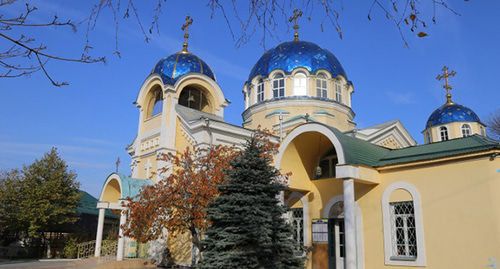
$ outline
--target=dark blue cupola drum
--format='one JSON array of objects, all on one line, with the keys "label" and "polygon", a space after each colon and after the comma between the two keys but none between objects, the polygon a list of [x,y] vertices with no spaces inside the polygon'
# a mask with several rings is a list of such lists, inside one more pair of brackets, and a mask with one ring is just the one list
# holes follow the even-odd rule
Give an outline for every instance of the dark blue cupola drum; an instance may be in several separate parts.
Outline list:
[{"label": "dark blue cupola drum", "polygon": [[205,62],[195,55],[191,53],[181,51],[160,60],[153,69],[152,74],[156,74],[160,76],[164,84],[173,85],[176,83],[179,78],[187,74],[196,73],[205,75],[215,81],[215,76],[213,72],[209,66]]},{"label": "dark blue cupola drum", "polygon": [[476,113],[469,108],[465,107],[465,106],[454,103],[447,103],[442,106],[434,111],[430,116],[426,124],[426,128],[454,122],[475,122],[482,123]]},{"label": "dark blue cupola drum", "polygon": [[267,77],[273,70],[281,70],[288,74],[298,68],[304,68],[313,74],[320,70],[328,71],[333,77],[342,76],[347,80],[346,74],[338,59],[329,51],[311,42],[303,41],[292,41],[282,43],[276,47],[265,52],[252,69],[248,79],[247,83],[257,76]]}]

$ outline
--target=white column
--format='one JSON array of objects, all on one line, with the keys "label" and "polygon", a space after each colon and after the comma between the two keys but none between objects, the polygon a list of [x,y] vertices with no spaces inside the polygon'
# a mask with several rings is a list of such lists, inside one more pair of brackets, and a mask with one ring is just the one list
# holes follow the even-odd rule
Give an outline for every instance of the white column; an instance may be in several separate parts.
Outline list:
[{"label": "white column", "polygon": [[303,206],[303,230],[304,234],[303,235],[304,241],[304,245],[307,246],[311,246],[311,241],[310,234],[311,234],[310,230],[311,226],[309,214],[309,203],[308,194],[306,194],[300,198]]},{"label": "white column", "polygon": [[99,208],[98,222],[96,239],[95,252],[95,257],[100,257],[101,251],[102,240],[103,234],[104,221],[105,215],[105,208]]},{"label": "white column", "polygon": [[124,236],[123,226],[125,225],[126,219],[126,211],[125,209],[121,211],[120,222],[119,232],[119,236],[117,250],[117,261],[121,261],[123,260],[124,252],[125,237]]},{"label": "white column", "polygon": [[355,232],[356,228],[355,211],[354,180],[350,178],[343,180],[344,209],[345,236],[345,269],[356,269],[357,265],[356,242],[356,236]]}]

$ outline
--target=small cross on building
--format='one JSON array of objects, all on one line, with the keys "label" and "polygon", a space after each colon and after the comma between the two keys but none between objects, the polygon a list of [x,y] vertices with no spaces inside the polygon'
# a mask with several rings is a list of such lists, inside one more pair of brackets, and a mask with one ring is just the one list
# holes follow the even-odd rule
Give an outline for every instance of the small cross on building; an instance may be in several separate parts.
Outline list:
[{"label": "small cross on building", "polygon": [[184,31],[184,40],[182,52],[185,53],[189,52],[188,51],[188,44],[189,32],[188,34],[189,26],[193,24],[193,20],[190,16],[186,16],[185,21],[186,22],[182,25],[181,30]]},{"label": "small cross on building", "polygon": [[299,26],[298,22],[299,18],[303,15],[302,11],[298,9],[296,9],[293,11],[293,15],[289,18],[289,22],[292,22],[293,20],[294,24],[293,28],[294,30],[294,41],[299,41],[299,33],[298,35]]},{"label": "small cross on building", "polygon": [[447,104],[451,104],[453,103],[451,99],[451,91],[452,87],[449,83],[449,78],[454,77],[456,74],[456,72],[452,70],[453,71],[449,71],[448,67],[446,66],[445,65],[442,69],[443,73],[438,75],[436,78],[436,79],[440,81],[444,79],[445,85],[444,83],[443,87],[446,91]]}]

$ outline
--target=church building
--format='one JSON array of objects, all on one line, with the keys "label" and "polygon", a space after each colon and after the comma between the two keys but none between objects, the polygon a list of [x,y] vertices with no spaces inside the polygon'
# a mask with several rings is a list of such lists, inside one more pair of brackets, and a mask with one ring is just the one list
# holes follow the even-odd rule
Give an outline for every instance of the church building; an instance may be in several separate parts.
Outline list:
[{"label": "church building", "polygon": [[[356,127],[355,108],[351,106],[356,88],[340,62],[331,51],[312,42],[300,40],[296,24],[294,40],[282,43],[267,51],[257,60],[246,81],[242,81],[242,97],[244,101],[243,123],[240,127],[224,121],[224,110],[229,104],[210,65],[188,50],[187,20],[183,49],[158,61],[139,89],[134,103],[138,110],[138,131],[127,150],[131,157],[131,176],[112,173],[104,180],[98,206],[100,212],[96,242],[96,256],[100,256],[105,209],[122,210],[120,223],[125,223],[127,216],[126,198],[137,196],[142,186],[160,181],[158,170],[167,164],[157,160],[159,153],[175,153],[189,147],[212,145],[242,145],[258,126],[273,131],[275,141],[280,143],[279,151],[274,157],[274,164],[282,173],[292,172],[282,201],[291,209],[288,217],[294,228],[296,244],[310,250],[296,255],[305,255],[308,269],[446,268],[462,269],[498,267],[500,260],[500,143],[486,136],[485,125],[471,109],[452,100],[448,79],[456,74],[445,67],[441,76],[446,92],[444,104],[431,113],[423,128],[424,144],[418,145],[400,121],[392,121],[361,129]],[[189,265],[191,257],[190,239],[181,248],[175,238],[167,242],[177,263]],[[127,259],[130,239],[124,237],[121,230],[116,259]]]}]

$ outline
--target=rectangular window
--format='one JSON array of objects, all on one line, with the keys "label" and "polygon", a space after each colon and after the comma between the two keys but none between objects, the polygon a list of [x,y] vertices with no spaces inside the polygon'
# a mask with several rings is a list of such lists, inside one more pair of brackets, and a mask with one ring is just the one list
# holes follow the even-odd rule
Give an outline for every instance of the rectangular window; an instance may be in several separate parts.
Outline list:
[{"label": "rectangular window", "polygon": [[340,103],[342,103],[342,98],[341,85],[339,83],[335,83],[335,89],[336,101]]},{"label": "rectangular window", "polygon": [[417,244],[415,224],[415,219],[413,201],[405,201],[403,202],[394,202],[390,203],[391,226],[392,255],[391,259],[400,260],[415,260],[417,256]]},{"label": "rectangular window", "polygon": [[303,96],[307,95],[307,79],[306,75],[302,73],[299,73],[294,76],[294,88],[293,92],[295,96]]},{"label": "rectangular window", "polygon": [[325,79],[321,79],[319,77],[316,81],[316,86],[317,92],[316,90],[317,96],[317,97],[322,98],[328,98],[327,93],[327,82]]},{"label": "rectangular window", "polygon": [[257,91],[257,102],[262,102],[264,99],[264,83],[262,82],[258,84]]},{"label": "rectangular window", "polygon": [[280,79],[274,79],[273,82],[273,98],[279,98],[284,97],[285,88],[284,85],[284,79],[282,78],[278,78]]}]

